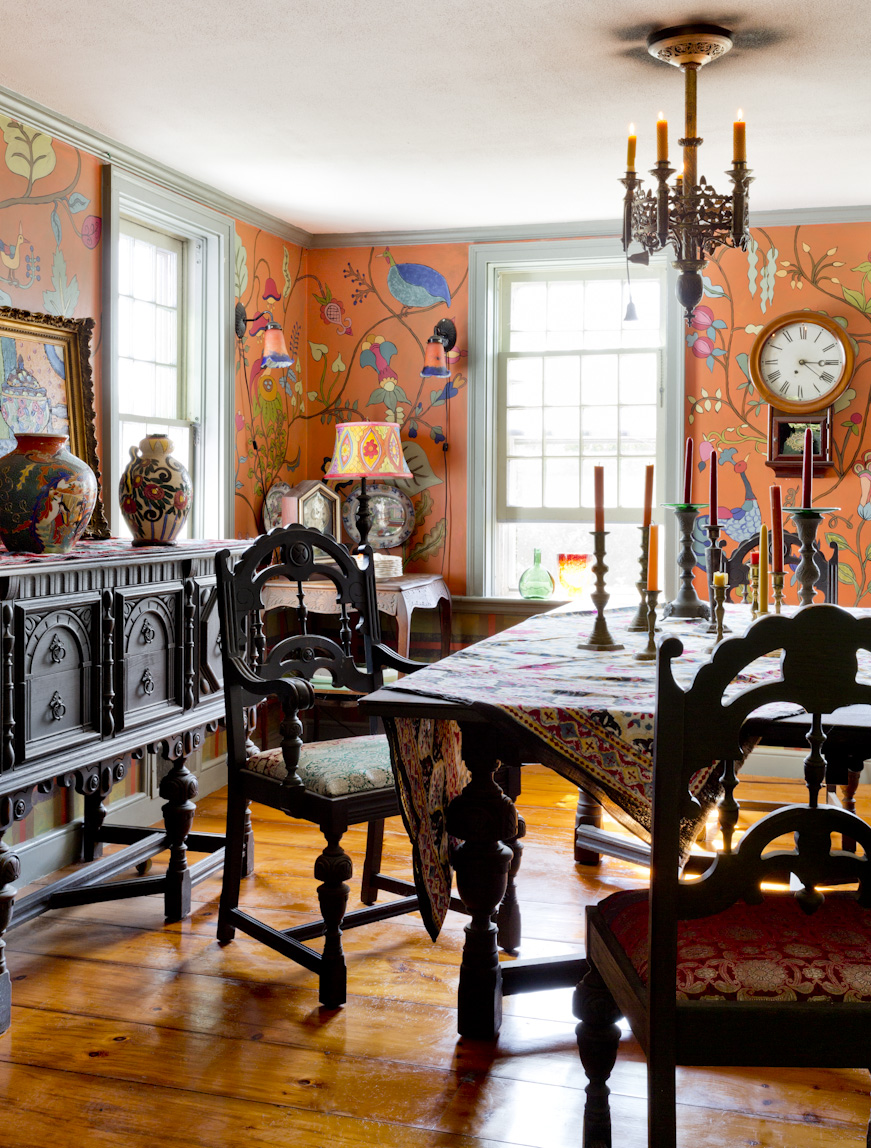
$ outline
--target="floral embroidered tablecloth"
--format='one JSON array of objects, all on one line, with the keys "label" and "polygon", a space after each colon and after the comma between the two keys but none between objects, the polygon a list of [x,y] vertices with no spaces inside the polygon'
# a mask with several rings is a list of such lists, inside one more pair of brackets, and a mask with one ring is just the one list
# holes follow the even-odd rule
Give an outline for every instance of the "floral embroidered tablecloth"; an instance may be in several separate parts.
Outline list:
[{"label": "floral embroidered tablecloth", "polygon": [[[633,654],[647,644],[647,635],[626,632],[634,611],[616,610],[607,614],[612,636],[626,648],[615,652],[594,652],[578,649],[591,632],[594,617],[588,612],[563,608],[533,617],[398,681],[390,690],[448,700],[473,707],[506,730],[519,726],[556,754],[558,765],[550,754],[548,764],[607,806],[611,814],[640,837],[649,840],[655,679],[655,662],[636,661]],[[413,844],[415,876],[427,929],[435,940],[447,911],[452,878],[444,809],[467,781],[460,730],[455,722],[420,718],[385,718],[405,825]],[[708,656],[713,639],[704,621],[669,620],[661,624],[663,633],[679,636],[685,653],[673,663],[676,681],[686,688]],[[712,768],[697,774],[692,788],[702,807],[698,822],[684,827],[686,848],[716,799],[719,784]],[[779,661],[769,658],[754,664],[734,681],[734,691],[779,673]],[[736,606],[728,608],[727,623],[738,634],[750,623],[749,607]],[[796,712],[794,707],[780,707],[778,713]]]}]

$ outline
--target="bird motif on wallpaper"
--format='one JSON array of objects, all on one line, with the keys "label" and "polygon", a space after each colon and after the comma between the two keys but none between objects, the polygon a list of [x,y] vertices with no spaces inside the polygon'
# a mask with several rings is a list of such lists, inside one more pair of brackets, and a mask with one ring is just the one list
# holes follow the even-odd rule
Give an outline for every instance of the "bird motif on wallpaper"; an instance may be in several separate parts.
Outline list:
[{"label": "bird motif on wallpaper", "polygon": [[9,272],[7,279],[11,284],[18,284],[15,274],[21,263],[22,244],[29,242],[23,235],[21,224],[19,222],[18,237],[16,243],[11,245],[0,239],[0,262]]},{"label": "bird motif on wallpaper", "polygon": [[[752,490],[746,471],[747,467],[746,460],[741,460],[732,463],[743,485],[745,497],[741,505],[733,508],[718,506],[718,516],[723,536],[739,544],[758,534],[762,523],[762,517],[758,502]],[[697,517],[693,533],[693,549],[698,565],[705,567],[708,538],[705,528],[710,518],[709,513]],[[729,462],[734,454],[734,447],[720,453],[720,466]]]},{"label": "bird motif on wallpaper", "polygon": [[406,308],[421,307],[429,307],[443,301],[449,306],[451,301],[451,293],[445,278],[436,270],[426,265],[411,263],[397,264],[389,248],[379,256],[387,259],[389,264],[387,279],[387,287],[392,296]]}]

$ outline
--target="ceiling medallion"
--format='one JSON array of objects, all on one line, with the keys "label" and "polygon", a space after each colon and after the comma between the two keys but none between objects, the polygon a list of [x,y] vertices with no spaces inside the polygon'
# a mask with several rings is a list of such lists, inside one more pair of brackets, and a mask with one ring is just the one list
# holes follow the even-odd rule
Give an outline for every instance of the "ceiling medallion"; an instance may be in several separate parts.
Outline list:
[{"label": "ceiling medallion", "polygon": [[[694,24],[653,31],[646,44],[651,55],[684,70],[685,83],[685,136],[678,141],[683,150],[683,168],[672,185],[668,181],[677,171],[670,167],[668,157],[667,122],[661,117],[657,124],[657,161],[650,173],[658,183],[655,191],[642,192],[642,182],[635,174],[635,134],[630,128],[626,175],[621,181],[624,187],[623,246],[630,261],[647,265],[650,254],[672,244],[676,257],[672,263],[680,272],[676,292],[689,321],[703,294],[702,273],[710,256],[722,245],[745,249],[749,240],[748,188],[752,178],[746,162],[745,125],[740,113],[733,126],[733,163],[727,173],[733,185],[731,194],[721,194],[698,173],[698,150],[703,141],[697,134],[697,76],[700,68],[726,54],[732,46],[731,32],[715,25]],[[644,250],[628,256],[631,243],[639,243]]]}]

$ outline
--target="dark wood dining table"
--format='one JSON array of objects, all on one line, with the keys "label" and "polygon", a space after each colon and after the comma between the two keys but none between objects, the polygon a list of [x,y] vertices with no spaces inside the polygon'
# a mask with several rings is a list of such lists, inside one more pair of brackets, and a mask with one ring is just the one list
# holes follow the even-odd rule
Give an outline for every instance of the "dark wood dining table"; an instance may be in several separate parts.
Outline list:
[{"label": "dark wood dining table", "polygon": [[[502,994],[576,982],[583,954],[571,960],[499,962],[493,916],[505,893],[509,868],[517,863],[516,851],[504,844],[518,835],[515,805],[492,779],[496,768],[538,761],[562,774],[604,805],[642,840],[649,836],[655,681],[655,662],[635,660],[634,654],[646,645],[647,635],[626,632],[633,611],[610,611],[608,624],[623,650],[599,654],[580,648],[593,626],[592,614],[563,607],[525,621],[361,699],[365,712],[383,719],[390,743],[406,827],[413,844],[415,871],[425,924],[435,940],[448,906],[453,870],[459,896],[470,912],[460,974],[458,1027],[461,1035],[487,1039],[499,1033]],[[686,686],[709,656],[713,639],[703,621],[667,620],[661,628],[682,638],[685,652],[675,665],[677,679]],[[720,782],[712,770],[696,779],[699,819],[683,826],[686,851],[716,801]],[[748,670],[735,684],[736,689],[779,673],[779,661],[773,658]],[[748,606],[729,606],[727,620],[732,631],[740,634],[752,620]],[[786,718],[796,709],[769,707],[771,720]]]}]

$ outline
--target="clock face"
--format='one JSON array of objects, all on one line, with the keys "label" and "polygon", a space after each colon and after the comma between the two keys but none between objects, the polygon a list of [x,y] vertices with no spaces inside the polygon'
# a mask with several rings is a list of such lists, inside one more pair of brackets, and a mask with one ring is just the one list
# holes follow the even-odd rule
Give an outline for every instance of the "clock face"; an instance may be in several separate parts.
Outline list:
[{"label": "clock face", "polygon": [[752,366],[754,383],[771,404],[786,410],[817,411],[829,406],[846,387],[852,362],[852,352],[849,343],[839,327],[830,320],[824,325],[812,314],[800,313],[774,323],[771,329],[762,333],[758,347],[754,349]]}]

